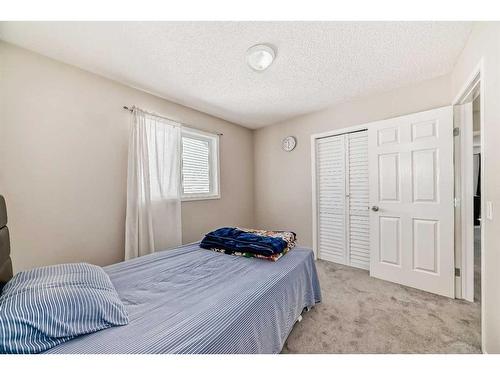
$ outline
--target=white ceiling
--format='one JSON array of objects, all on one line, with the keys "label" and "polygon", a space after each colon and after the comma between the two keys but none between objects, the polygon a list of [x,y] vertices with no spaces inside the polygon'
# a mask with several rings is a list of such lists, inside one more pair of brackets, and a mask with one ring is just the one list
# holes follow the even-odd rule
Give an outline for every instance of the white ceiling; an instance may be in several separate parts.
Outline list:
[{"label": "white ceiling", "polygon": [[[1,22],[0,27],[0,38],[50,57],[153,93],[173,101],[250,128],[258,128],[306,113],[319,110],[336,103],[355,97],[389,90],[450,73],[473,27],[471,22]],[[277,58],[269,69],[263,72],[255,72],[246,65],[246,49],[257,43],[272,44],[277,50]]]}]

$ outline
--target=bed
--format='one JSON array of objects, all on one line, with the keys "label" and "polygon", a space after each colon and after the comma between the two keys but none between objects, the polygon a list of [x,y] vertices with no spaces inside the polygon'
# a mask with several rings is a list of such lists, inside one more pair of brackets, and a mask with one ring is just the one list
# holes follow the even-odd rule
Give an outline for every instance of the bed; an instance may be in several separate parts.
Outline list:
[{"label": "bed", "polygon": [[[306,248],[296,247],[276,262],[234,256],[203,249],[194,243],[105,267],[106,271],[127,309],[129,316],[129,324],[104,330],[75,338],[46,351],[45,353],[152,353],[279,353],[293,326],[305,308],[310,308],[322,299],[312,251]],[[5,246],[0,249],[2,265],[11,262]],[[2,275],[4,281],[9,278],[9,271]]]}]

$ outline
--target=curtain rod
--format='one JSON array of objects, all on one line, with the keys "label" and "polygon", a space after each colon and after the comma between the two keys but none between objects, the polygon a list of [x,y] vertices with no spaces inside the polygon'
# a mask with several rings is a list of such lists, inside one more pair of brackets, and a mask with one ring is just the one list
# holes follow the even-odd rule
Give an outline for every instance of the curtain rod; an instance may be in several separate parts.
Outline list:
[{"label": "curtain rod", "polygon": [[169,118],[165,116],[158,115],[158,114],[146,111],[134,106],[131,107],[125,106],[122,108],[132,113],[134,110],[134,108],[140,109],[141,111],[146,113],[147,114],[165,119],[171,121],[175,122],[183,126],[191,129],[213,134],[221,136],[223,135],[223,133],[211,131],[209,131],[197,128],[188,124],[182,123],[176,120]]}]

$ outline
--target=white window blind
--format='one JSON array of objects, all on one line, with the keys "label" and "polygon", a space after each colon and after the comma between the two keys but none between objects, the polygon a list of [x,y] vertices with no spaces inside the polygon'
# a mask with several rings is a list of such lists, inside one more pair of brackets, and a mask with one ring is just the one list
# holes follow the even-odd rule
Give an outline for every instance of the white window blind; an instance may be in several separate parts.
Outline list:
[{"label": "white window blind", "polygon": [[182,195],[184,200],[195,199],[219,198],[218,181],[218,140],[217,136],[197,132],[183,131],[182,138],[182,166],[181,170],[182,176]]},{"label": "white window blind", "polygon": [[183,160],[182,166],[183,182],[183,190],[184,194],[193,194],[208,193],[210,192],[209,163],[209,142],[201,140],[185,137],[182,138]]}]

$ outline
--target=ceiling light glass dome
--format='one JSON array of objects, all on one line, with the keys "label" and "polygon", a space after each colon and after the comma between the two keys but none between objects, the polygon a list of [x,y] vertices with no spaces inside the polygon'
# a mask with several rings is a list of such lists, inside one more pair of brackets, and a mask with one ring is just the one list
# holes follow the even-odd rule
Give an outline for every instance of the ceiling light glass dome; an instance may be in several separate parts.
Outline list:
[{"label": "ceiling light glass dome", "polygon": [[262,71],[268,68],[272,64],[275,57],[275,51],[270,46],[262,44],[257,44],[259,45],[255,45],[248,49],[247,54],[247,62],[250,67],[256,71]]}]

